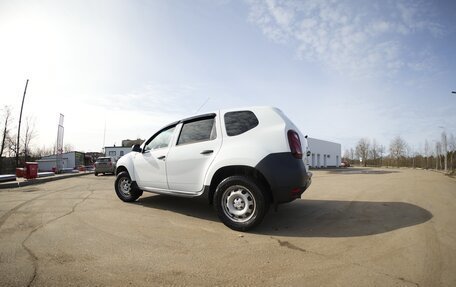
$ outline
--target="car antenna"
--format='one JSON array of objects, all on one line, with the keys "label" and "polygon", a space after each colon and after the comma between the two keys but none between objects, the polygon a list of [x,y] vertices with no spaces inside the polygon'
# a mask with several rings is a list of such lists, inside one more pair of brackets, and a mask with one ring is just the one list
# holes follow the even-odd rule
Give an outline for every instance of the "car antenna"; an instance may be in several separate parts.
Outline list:
[{"label": "car antenna", "polygon": [[203,103],[196,111],[195,114],[199,112],[204,105],[209,101],[210,97],[208,97]]}]

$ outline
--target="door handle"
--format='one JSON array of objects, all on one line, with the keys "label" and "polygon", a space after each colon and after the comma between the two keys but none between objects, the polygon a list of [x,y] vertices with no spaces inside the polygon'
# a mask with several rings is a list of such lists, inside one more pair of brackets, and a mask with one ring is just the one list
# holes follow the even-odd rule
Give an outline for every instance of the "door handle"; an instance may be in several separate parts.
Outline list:
[{"label": "door handle", "polygon": [[204,155],[213,153],[213,150],[205,150],[203,151],[199,154],[203,154]]},{"label": "door handle", "polygon": [[156,159],[163,160],[164,160],[166,156],[162,155],[164,156],[160,156]]}]

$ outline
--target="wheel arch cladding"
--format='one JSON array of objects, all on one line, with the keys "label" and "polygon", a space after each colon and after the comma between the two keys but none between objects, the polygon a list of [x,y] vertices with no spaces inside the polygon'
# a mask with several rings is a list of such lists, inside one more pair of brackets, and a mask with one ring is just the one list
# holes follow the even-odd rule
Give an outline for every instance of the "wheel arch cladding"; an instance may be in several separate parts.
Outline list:
[{"label": "wheel arch cladding", "polygon": [[124,166],[120,166],[116,168],[116,170],[115,174],[118,175],[120,172],[125,171],[129,174],[127,168]]},{"label": "wheel arch cladding", "polygon": [[248,166],[236,165],[231,166],[226,166],[219,169],[215,172],[210,184],[209,191],[209,203],[213,203],[214,194],[219,184],[223,180],[228,177],[237,175],[246,176],[251,178],[255,180],[259,185],[264,195],[268,198],[270,202],[273,202],[273,195],[269,183],[262,173],[256,169],[252,167]]}]

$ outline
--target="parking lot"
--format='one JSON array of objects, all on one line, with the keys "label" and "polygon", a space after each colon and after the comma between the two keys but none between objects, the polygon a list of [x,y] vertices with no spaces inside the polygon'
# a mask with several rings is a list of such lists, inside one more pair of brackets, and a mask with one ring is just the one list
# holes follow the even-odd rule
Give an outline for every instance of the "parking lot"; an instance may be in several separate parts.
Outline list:
[{"label": "parking lot", "polygon": [[304,193],[301,199],[289,204],[279,206],[278,212],[270,211],[261,225],[251,232],[243,233],[230,230],[219,221],[212,207],[203,202],[146,193],[135,204],[122,203],[116,196],[113,189],[114,177],[90,175],[19,188],[0,191],[0,286],[89,286],[213,285],[322,286],[456,286],[456,218],[455,213],[456,181],[441,174],[428,171],[399,169],[351,169],[315,171],[311,188]]}]

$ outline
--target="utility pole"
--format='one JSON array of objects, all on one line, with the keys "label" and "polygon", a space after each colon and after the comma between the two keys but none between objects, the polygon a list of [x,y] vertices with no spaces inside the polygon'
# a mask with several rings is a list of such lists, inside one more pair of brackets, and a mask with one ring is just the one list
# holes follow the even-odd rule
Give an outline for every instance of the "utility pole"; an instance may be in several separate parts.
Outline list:
[{"label": "utility pole", "polygon": [[20,137],[21,119],[22,117],[23,107],[26,93],[29,80],[30,79],[27,79],[24,91],[23,96],[21,107],[19,120],[18,131],[16,147],[16,167],[18,167],[19,161],[19,155]]}]

